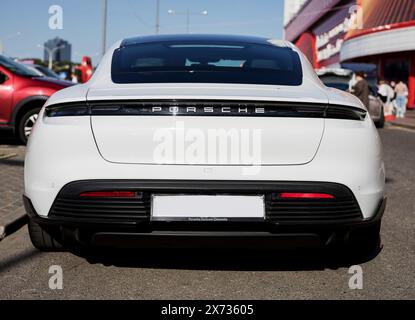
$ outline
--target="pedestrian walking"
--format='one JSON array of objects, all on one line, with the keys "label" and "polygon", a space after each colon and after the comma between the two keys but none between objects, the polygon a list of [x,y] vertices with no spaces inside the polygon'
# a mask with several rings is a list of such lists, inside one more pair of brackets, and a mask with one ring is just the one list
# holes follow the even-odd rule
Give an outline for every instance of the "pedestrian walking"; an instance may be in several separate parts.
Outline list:
[{"label": "pedestrian walking", "polygon": [[394,109],[393,105],[394,95],[395,97],[395,92],[391,86],[390,86],[386,80],[380,80],[378,86],[378,94],[384,105],[384,112],[385,116],[389,116],[393,114],[393,109]]},{"label": "pedestrian walking", "polygon": [[365,78],[365,74],[362,72],[356,72],[356,82],[353,86],[351,92],[362,101],[366,108],[369,108],[369,96],[370,92],[369,85]]},{"label": "pedestrian walking", "polygon": [[406,110],[408,92],[408,88],[404,82],[403,81],[399,81],[397,85],[395,87],[396,98],[397,114],[397,118],[402,118],[405,116]]}]

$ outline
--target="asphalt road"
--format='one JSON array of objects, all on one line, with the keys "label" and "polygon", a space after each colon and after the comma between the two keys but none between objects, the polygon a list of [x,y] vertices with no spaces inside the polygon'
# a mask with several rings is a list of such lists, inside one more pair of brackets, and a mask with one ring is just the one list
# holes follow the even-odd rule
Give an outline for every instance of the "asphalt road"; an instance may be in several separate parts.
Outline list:
[{"label": "asphalt road", "polygon": [[[319,252],[300,252],[248,251],[156,250],[151,252],[143,250],[133,250],[118,254],[78,256],[71,253],[40,253],[32,247],[25,227],[0,242],[0,299],[99,299],[103,298],[128,299],[415,299],[415,293],[415,131],[390,128],[380,131],[384,145],[387,170],[387,182],[388,204],[381,230],[383,249],[369,261],[358,261],[363,271],[363,289],[351,290],[348,285],[350,276],[348,272],[350,262],[332,258]],[[49,285],[49,268],[53,265],[61,265],[63,273],[63,290],[50,290]]]}]

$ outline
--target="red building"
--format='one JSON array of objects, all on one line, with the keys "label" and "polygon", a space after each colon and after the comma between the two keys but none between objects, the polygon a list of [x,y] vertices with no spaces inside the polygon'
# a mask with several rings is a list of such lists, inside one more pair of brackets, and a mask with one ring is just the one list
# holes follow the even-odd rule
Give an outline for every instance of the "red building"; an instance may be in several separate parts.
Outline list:
[{"label": "red building", "polygon": [[342,63],[351,62],[360,62],[377,64],[378,77],[392,81],[402,80],[408,84],[409,89],[408,106],[413,109],[415,105],[415,0],[307,0],[285,25],[285,38],[295,43],[305,54],[316,68],[332,66],[338,66]]}]

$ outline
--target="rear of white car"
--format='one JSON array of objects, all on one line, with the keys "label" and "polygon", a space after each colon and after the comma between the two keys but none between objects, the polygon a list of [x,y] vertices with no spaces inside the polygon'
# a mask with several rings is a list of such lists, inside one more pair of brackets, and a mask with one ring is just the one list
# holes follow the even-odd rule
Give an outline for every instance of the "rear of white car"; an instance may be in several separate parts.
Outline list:
[{"label": "rear of white car", "polygon": [[43,250],[55,250],[72,242],[88,245],[113,246],[148,246],[152,245],[195,246],[194,237],[201,244],[227,246],[305,245],[318,246],[349,242],[360,247],[373,247],[379,235],[380,221],[385,206],[384,183],[385,176],[380,142],[374,125],[360,101],[351,95],[323,86],[303,55],[289,43],[259,38],[193,35],[189,36],[165,36],[128,39],[116,44],[105,56],[94,76],[88,83],[64,90],[51,97],[42,111],[28,144],[25,168],[25,205],[31,221],[29,227],[34,245]]}]

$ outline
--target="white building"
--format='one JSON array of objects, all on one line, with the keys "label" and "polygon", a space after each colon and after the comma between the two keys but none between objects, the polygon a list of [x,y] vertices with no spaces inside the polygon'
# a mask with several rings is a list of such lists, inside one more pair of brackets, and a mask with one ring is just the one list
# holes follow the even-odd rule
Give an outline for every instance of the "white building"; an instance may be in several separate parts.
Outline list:
[{"label": "white building", "polygon": [[284,26],[286,26],[289,21],[296,15],[304,4],[304,3],[308,1],[309,0],[285,0],[284,3]]}]

